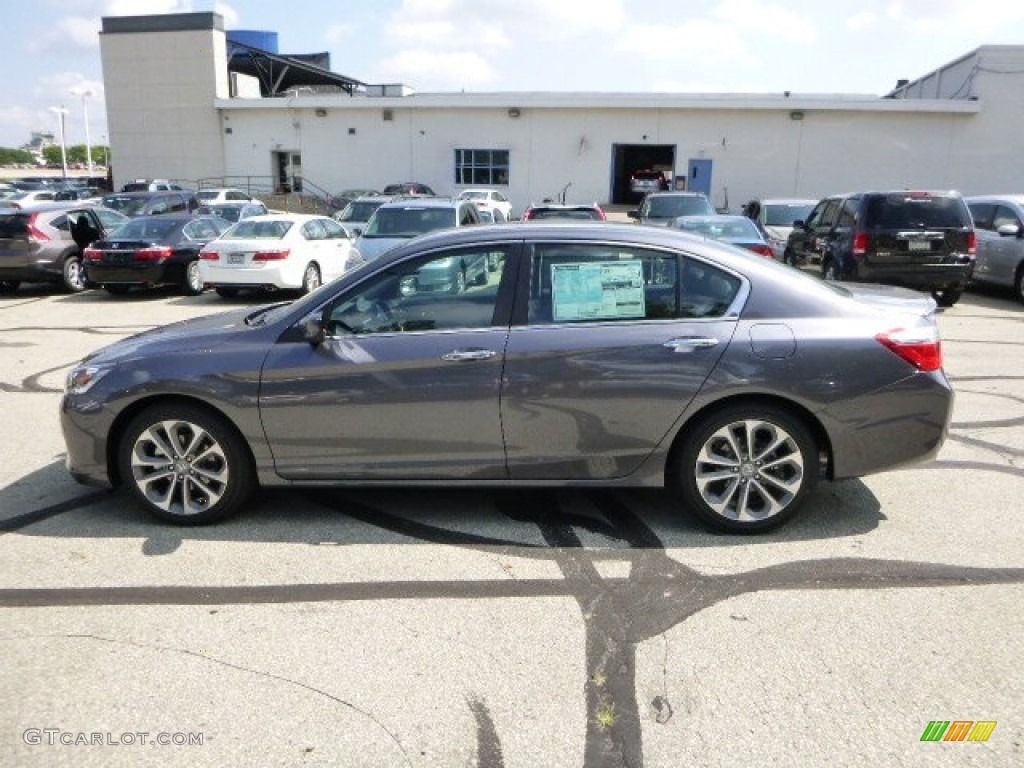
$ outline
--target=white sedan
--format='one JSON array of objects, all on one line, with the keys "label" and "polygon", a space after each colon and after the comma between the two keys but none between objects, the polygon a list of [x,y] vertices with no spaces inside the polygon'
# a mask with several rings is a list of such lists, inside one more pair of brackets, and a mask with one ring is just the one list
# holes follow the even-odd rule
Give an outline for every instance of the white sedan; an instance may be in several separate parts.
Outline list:
[{"label": "white sedan", "polygon": [[498,190],[477,188],[464,190],[458,194],[458,199],[467,199],[474,202],[480,210],[492,212],[494,222],[510,221],[512,205],[506,196]]},{"label": "white sedan", "polygon": [[206,286],[214,287],[221,297],[233,297],[242,289],[291,289],[307,293],[363,263],[362,257],[343,227],[328,217],[302,214],[270,214],[242,220],[205,246],[200,253],[200,276]]}]

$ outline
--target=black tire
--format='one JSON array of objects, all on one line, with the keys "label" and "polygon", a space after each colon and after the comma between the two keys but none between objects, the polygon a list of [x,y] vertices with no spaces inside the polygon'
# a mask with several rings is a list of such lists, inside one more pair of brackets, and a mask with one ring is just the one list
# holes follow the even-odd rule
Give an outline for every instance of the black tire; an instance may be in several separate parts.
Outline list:
[{"label": "black tire", "polygon": [[237,297],[239,293],[239,288],[223,287],[216,287],[216,292],[220,297],[229,299]]},{"label": "black tire", "polygon": [[821,276],[823,280],[838,282],[842,280],[842,276],[836,264],[835,260],[831,257],[826,257],[822,263],[822,271]]},{"label": "black tire", "polygon": [[199,260],[192,260],[185,267],[185,274],[181,290],[184,295],[191,296],[199,295],[203,292],[205,287],[201,279]]},{"label": "black tire", "polygon": [[0,295],[16,293],[20,285],[20,281],[0,281]]},{"label": "black tire", "polygon": [[255,474],[251,458],[243,441],[224,418],[208,410],[185,403],[169,403],[148,407],[131,420],[118,447],[118,466],[121,479],[134,496],[149,513],[165,521],[180,525],[203,525],[221,520],[239,511],[255,487]]},{"label": "black tire", "polygon": [[798,267],[799,263],[798,259],[794,251],[790,248],[786,248],[783,255],[783,263],[787,264],[794,267]]},{"label": "black tire", "polygon": [[307,295],[321,286],[321,275],[318,266],[311,262],[306,268],[303,274],[302,283],[300,290],[301,295]]},{"label": "black tire", "polygon": [[713,529],[733,533],[757,533],[772,530],[784,524],[796,513],[806,496],[816,484],[818,473],[818,448],[812,434],[802,421],[779,406],[752,404],[740,404],[709,413],[686,427],[681,439],[685,441],[677,455],[676,477],[683,506]]},{"label": "black tire", "polygon": [[62,282],[65,289],[71,293],[76,293],[84,291],[87,286],[80,256],[75,255],[65,259],[62,266]]},{"label": "black tire", "polygon": [[938,306],[945,308],[951,307],[959,300],[962,295],[963,291],[959,289],[946,289],[939,291],[933,291],[932,295]]},{"label": "black tire", "polygon": [[1014,283],[1014,294],[1016,299],[1024,304],[1024,263],[1022,263],[1017,270]]},{"label": "black tire", "polygon": [[126,295],[130,290],[130,286],[122,284],[112,284],[110,285],[103,285],[104,289],[111,295],[120,296]]}]

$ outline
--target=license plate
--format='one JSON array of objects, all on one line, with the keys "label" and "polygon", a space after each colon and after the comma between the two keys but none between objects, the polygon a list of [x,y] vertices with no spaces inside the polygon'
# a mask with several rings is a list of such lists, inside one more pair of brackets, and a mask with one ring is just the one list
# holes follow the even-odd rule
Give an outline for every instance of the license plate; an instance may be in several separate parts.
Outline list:
[{"label": "license plate", "polygon": [[232,253],[228,254],[227,263],[230,264],[245,264],[245,253]]},{"label": "license plate", "polygon": [[929,251],[931,250],[931,241],[923,240],[912,240],[908,242],[908,247],[910,251],[918,252]]}]

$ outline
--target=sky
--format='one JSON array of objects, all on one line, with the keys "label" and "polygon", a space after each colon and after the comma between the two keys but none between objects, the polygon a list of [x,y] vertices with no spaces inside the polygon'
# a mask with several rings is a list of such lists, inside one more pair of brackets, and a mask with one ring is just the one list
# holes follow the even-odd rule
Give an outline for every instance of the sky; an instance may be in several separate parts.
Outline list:
[{"label": "sky", "polygon": [[92,144],[107,143],[99,37],[101,17],[211,11],[224,15],[225,29],[277,31],[280,54],[330,52],[331,70],[367,83],[405,83],[418,92],[458,91],[475,92],[530,91],[841,94],[886,94],[900,78],[915,79],[985,44],[1024,44],[1024,0],[730,0],[287,0],[34,0],[30,8],[19,0],[0,0],[5,13],[0,35],[4,61],[0,103],[0,148],[27,144],[33,130],[52,132],[59,139],[59,108],[64,106],[66,144],[85,144],[85,113]]}]

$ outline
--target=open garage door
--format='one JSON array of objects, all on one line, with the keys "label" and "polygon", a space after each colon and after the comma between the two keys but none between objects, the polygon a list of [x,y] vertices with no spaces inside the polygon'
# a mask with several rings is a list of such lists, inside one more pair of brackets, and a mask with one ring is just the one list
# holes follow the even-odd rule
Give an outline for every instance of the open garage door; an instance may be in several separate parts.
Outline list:
[{"label": "open garage door", "polygon": [[630,187],[630,180],[635,172],[645,170],[662,171],[671,186],[674,174],[676,149],[674,145],[626,144],[613,144],[611,199],[612,204],[633,204],[642,200],[642,193],[633,193]]}]

